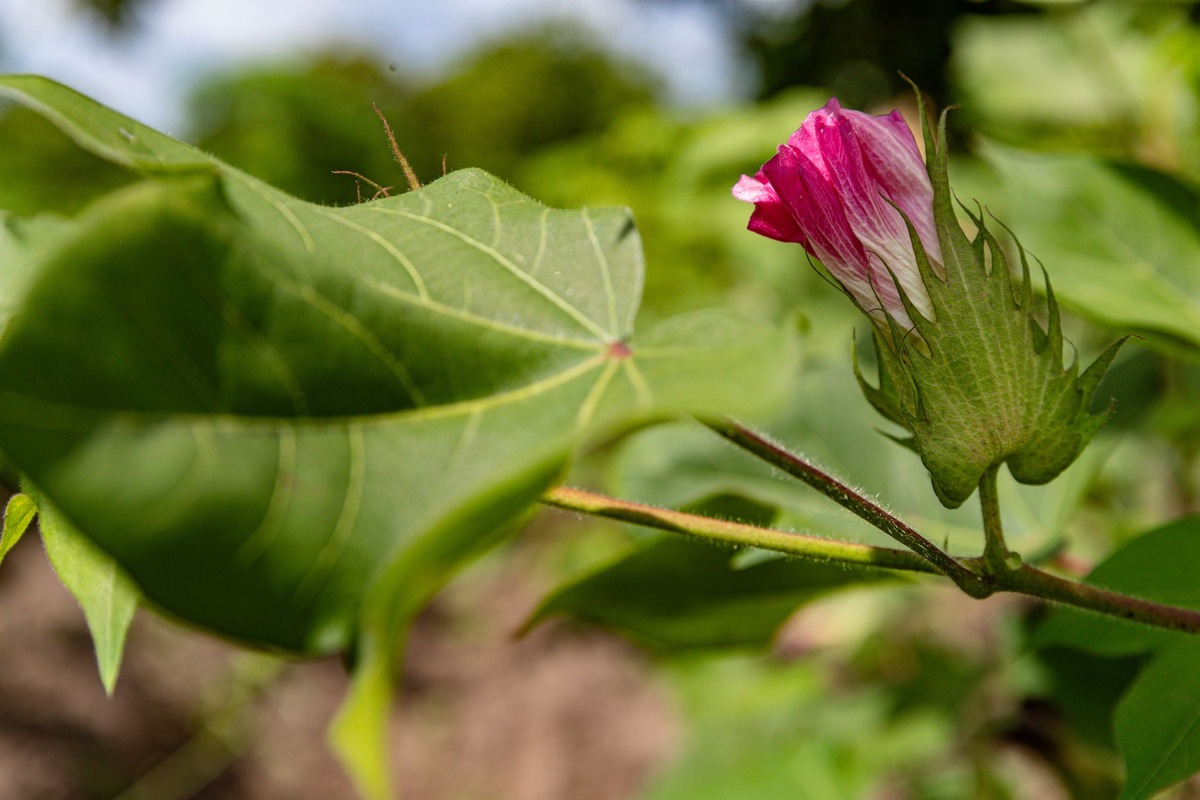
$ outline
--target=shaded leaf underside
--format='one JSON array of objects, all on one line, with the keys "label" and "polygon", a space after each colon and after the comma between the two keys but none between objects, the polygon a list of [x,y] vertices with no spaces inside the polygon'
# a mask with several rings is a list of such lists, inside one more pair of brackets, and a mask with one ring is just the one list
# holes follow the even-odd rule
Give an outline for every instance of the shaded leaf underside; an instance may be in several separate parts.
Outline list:
[{"label": "shaded leaf underside", "polygon": [[[481,523],[465,510],[477,507],[516,509],[538,497],[574,444],[591,431],[678,409],[729,411],[769,396],[785,345],[773,328],[721,313],[690,315],[633,338],[642,272],[639,240],[626,210],[550,211],[478,170],[456,172],[417,192],[338,210],[304,203],[46,80],[12,76],[0,80],[0,91],[44,112],[87,149],[152,178],[104,199],[71,223],[49,251],[37,250],[33,282],[6,299],[18,308],[0,344],[0,448],[81,528],[131,572],[150,598],[175,613],[232,636],[307,652],[341,649],[352,639],[363,594],[383,567],[405,559],[414,594],[427,594],[458,561],[485,545],[504,518]],[[743,398],[746,385],[764,388]]]}]

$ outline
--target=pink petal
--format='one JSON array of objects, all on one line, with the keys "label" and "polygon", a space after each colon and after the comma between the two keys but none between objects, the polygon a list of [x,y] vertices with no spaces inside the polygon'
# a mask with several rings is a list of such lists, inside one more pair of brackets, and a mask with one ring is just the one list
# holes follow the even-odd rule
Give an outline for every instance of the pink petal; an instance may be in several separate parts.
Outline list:
[{"label": "pink petal", "polygon": [[830,180],[842,201],[848,221],[865,250],[871,254],[869,262],[874,292],[890,313],[898,319],[907,317],[895,287],[894,274],[916,306],[927,316],[931,316],[931,305],[918,270],[908,230],[901,216],[884,195],[862,150],[855,129],[844,115],[819,132],[818,138],[825,162],[830,171]]},{"label": "pink petal", "polygon": [[735,198],[755,204],[748,226],[749,230],[772,239],[786,242],[805,243],[806,239],[803,231],[779,197],[775,190],[766,180],[761,170],[754,178],[743,175],[733,188],[732,192]]},{"label": "pink petal", "polygon": [[918,147],[910,129],[898,110],[884,117],[875,117],[856,111],[845,111],[845,115],[850,121],[863,152],[865,160],[885,196],[901,209],[912,223],[930,259],[940,268],[942,257],[934,219],[932,187]]},{"label": "pink petal", "polygon": [[809,237],[807,249],[827,267],[836,279],[849,289],[849,284],[861,284],[867,277],[867,256],[845,216],[839,198],[827,179],[809,159],[789,146],[780,146],[778,154],[764,165],[763,171],[799,225]]}]

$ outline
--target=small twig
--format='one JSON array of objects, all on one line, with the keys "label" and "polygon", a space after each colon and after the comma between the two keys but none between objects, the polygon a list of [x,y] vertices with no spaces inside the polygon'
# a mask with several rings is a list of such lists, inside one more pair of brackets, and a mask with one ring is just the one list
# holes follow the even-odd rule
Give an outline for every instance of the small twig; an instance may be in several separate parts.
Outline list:
[{"label": "small twig", "polygon": [[392,130],[386,118],[377,105],[372,102],[372,107],[382,123],[392,152],[394,157],[401,166],[410,190],[414,191],[421,188],[422,184],[398,145]]},{"label": "small twig", "polygon": [[557,487],[548,491],[542,498],[542,503],[566,510],[571,510],[727,544],[762,548],[819,561],[833,562],[850,566],[859,566],[928,573],[936,573],[934,567],[915,553],[904,550],[850,543],[765,528],[622,500],[576,488]]},{"label": "small twig", "polygon": [[[856,544],[791,533],[629,502],[574,488],[559,487],[548,490],[541,502],[557,508],[644,526],[718,543],[760,548],[803,558],[852,566],[936,574],[940,571],[921,556],[909,551]],[[995,576],[978,576],[991,594],[1000,591],[1025,595],[1045,601],[1064,604],[1183,633],[1200,634],[1200,611],[1166,605],[1114,592],[1098,587],[1065,579],[1024,564]],[[958,567],[973,574],[972,569],[982,569],[982,558],[952,559]]]},{"label": "small twig", "polygon": [[998,590],[1016,593],[1073,606],[1116,617],[1190,634],[1200,634],[1200,611],[1163,604],[1115,592],[1092,585],[1062,578],[1027,565],[1023,565],[998,577]]},{"label": "small twig", "polygon": [[385,187],[357,172],[346,170],[333,170],[331,173],[341,175],[349,175],[356,178],[356,190],[358,203],[362,203],[361,190],[358,181],[366,182],[376,189],[376,194],[371,198],[372,200],[390,196],[389,192],[393,187],[389,186]]}]

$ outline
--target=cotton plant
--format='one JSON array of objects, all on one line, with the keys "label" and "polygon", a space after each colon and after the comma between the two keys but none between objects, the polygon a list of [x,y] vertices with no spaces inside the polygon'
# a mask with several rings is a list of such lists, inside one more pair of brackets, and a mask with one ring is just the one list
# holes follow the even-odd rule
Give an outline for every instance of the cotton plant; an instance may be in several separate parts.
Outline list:
[{"label": "cotton plant", "polygon": [[[928,168],[900,111],[879,117],[841,108],[835,98],[811,115],[754,177],[744,176],[733,188],[734,197],[755,204],[748,229],[771,239],[802,244],[871,321],[879,364],[878,387],[858,377],[866,397],[879,412],[912,434],[905,442],[921,456],[939,500],[948,507],[959,507],[980,485],[986,504],[995,503],[995,471],[1004,464],[1019,483],[1042,484],[1053,479],[1074,461],[1109,415],[1090,411],[1094,391],[1122,342],[1114,343],[1080,376],[1075,361],[1063,368],[1063,339],[1057,305],[1047,277],[1049,317],[1044,328],[1036,321],[1029,264],[1018,244],[1022,281],[1014,288],[1005,251],[980,216],[968,214],[978,231],[971,241],[959,226],[948,181],[946,152],[924,127]],[[988,527],[988,568],[1003,569],[1008,555],[998,528]]]},{"label": "cotton plant", "polygon": [[[788,331],[745,315],[701,310],[643,329],[635,324],[643,274],[640,242],[627,210],[550,210],[478,169],[454,172],[410,192],[338,209],[307,203],[44,78],[0,77],[0,93],[43,112],[85,149],[127,170],[131,180],[71,218],[5,217],[0,230],[0,453],[26,489],[7,508],[0,558],[38,514],[51,559],[88,612],[107,688],[115,683],[124,631],[139,602],[238,642],[301,656],[343,655],[353,669],[353,685],[334,730],[335,744],[367,798],[392,796],[384,739],[395,665],[414,614],[466,563],[509,534],[540,504],[633,523],[714,544],[777,551],[798,560],[774,562],[772,579],[806,592],[817,577],[795,565],[828,561],[845,568],[835,581],[877,570],[945,575],[972,598],[1010,591],[1099,613],[1069,623],[1078,632],[1105,616],[1140,624],[1115,630],[1156,656],[1125,707],[1131,799],[1142,797],[1200,768],[1190,703],[1149,711],[1164,679],[1195,663],[1200,601],[1190,565],[1164,555],[1190,548],[1187,525],[1146,535],[1146,547],[1119,552],[1084,582],[1056,575],[1007,550],[995,481],[1002,467],[1023,484],[1048,483],[1074,461],[1110,413],[1092,411],[1093,396],[1120,340],[1084,370],[1066,360],[1058,308],[1046,279],[1046,323],[1038,323],[1029,259],[1017,245],[1017,271],[982,213],[961,209],[976,233],[963,233],[949,184],[944,129],[922,125],[925,155],[899,112],[877,117],[829,103],[811,114],[756,174],[736,181],[734,197],[752,204],[749,231],[805,250],[867,318],[877,356],[878,375],[858,378],[869,404],[904,430],[942,505],[958,507],[978,489],[983,514],[981,556],[955,557],[861,492],[736,418],[768,409],[788,388],[797,350]],[[632,502],[561,484],[577,449],[651,422],[687,415],[894,537],[902,549],[845,542]],[[554,593],[535,618],[563,609],[589,619],[604,615],[603,603],[586,605],[597,576]],[[684,581],[654,548],[632,556]],[[1165,754],[1136,749],[1173,740]],[[669,597],[673,585],[664,578],[653,591]],[[730,580],[755,580],[751,567]]]}]

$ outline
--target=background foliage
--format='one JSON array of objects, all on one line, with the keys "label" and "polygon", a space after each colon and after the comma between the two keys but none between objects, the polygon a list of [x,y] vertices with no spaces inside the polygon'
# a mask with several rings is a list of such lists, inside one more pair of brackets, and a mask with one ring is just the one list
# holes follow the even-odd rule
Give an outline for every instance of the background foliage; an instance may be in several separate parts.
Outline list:
[{"label": "background foliage", "polygon": [[[685,113],[665,106],[652,76],[606,55],[581,34],[551,28],[483,47],[446,75],[430,81],[344,49],[293,63],[213,76],[195,93],[191,140],[223,160],[304,200],[342,206],[375,189],[332,170],[353,170],[383,185],[403,186],[370,103],[378,104],[421,178],[431,182],[448,167],[481,166],[552,207],[629,205],[644,243],[648,267],[640,325],[696,308],[727,308],[798,328],[805,356],[786,405],[756,421],[876,496],[932,539],[967,554],[979,547],[975,504],[951,513],[940,507],[912,456],[871,429],[884,426],[861,399],[846,361],[856,313],[795,251],[744,233],[745,212],[727,193],[739,173],[753,171],[808,111],[836,92],[846,105],[911,107],[894,75],[903,70],[952,111],[952,181],[964,202],[976,199],[1012,228],[1049,270],[1083,361],[1119,333],[1138,332],[1100,393],[1119,397],[1119,415],[1078,464],[1047,488],[1001,487],[1013,549],[1082,573],[1128,542],[1141,542],[1097,573],[1114,584],[1145,574],[1144,563],[1194,564],[1195,521],[1144,533],[1200,510],[1200,101],[1200,6],[1191,2],[1091,3],[933,2],[903,5],[852,0],[782,11],[729,11],[761,76],[757,99],[728,109]],[[520,545],[498,552],[460,582],[467,596],[503,564],[517,564],[544,588],[562,587],[545,608],[606,626],[645,645],[687,731],[673,757],[654,765],[626,795],[646,798],[809,797],[1147,797],[1200,769],[1186,758],[1199,705],[1186,676],[1200,673],[1188,644],[1132,633],[1090,618],[1043,620],[1047,610],[1000,599],[978,604],[925,582],[864,580],[853,572],[792,570],[787,562],[738,557],[615,527],[548,515]],[[874,542],[878,534],[819,499],[787,485],[694,425],[679,423],[639,432],[575,462],[571,481],[598,485],[620,496]],[[0,209],[73,215],[131,176],[80,149],[33,112],[11,106],[0,120]],[[110,797],[147,770],[126,764],[80,792]],[[1162,740],[1129,734],[1165,708],[1180,713]],[[235,691],[205,711],[213,720],[245,708]],[[663,592],[662,563],[692,567]],[[119,25],[122,3],[102,3]],[[238,681],[271,681],[251,668]]]}]

